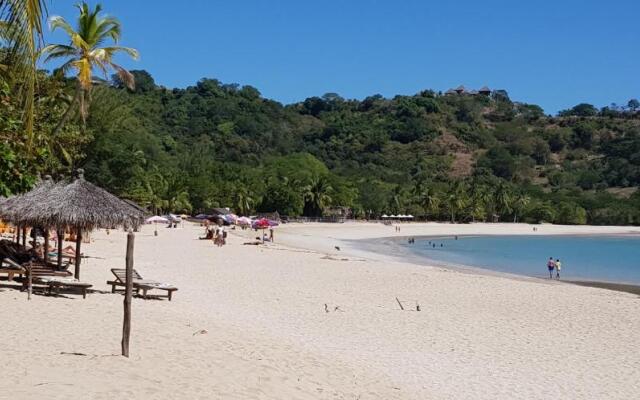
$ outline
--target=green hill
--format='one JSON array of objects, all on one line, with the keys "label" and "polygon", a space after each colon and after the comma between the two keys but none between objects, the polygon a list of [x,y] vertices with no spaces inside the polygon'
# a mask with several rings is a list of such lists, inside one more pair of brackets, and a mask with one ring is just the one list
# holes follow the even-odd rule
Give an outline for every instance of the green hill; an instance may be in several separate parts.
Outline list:
[{"label": "green hill", "polygon": [[485,220],[547,222],[574,224],[640,224],[640,194],[635,192],[640,181],[640,113],[632,100],[627,107],[608,107],[599,110],[585,103],[548,117],[539,106],[513,102],[503,90],[480,95],[475,92],[442,94],[427,90],[412,96],[383,97],[378,95],[352,101],[331,93],[286,106],[262,97],[256,88],[204,79],[185,89],[167,89],[157,86],[146,71],[133,71],[138,85],[133,92],[115,85],[96,89],[87,124],[91,140],[80,146],[82,155],[72,165],[85,167],[88,178],[120,195],[150,207],[165,210],[198,212],[214,206],[230,206],[242,213],[279,210],[280,214],[318,216],[330,206],[349,206],[357,217],[378,216],[383,213],[414,215],[439,220],[471,221]]}]

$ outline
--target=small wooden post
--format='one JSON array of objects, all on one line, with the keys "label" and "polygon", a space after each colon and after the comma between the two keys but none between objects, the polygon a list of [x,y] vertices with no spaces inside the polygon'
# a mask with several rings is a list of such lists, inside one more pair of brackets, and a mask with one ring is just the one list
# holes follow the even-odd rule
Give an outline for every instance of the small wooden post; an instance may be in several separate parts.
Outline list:
[{"label": "small wooden post", "polygon": [[57,265],[59,269],[62,267],[62,250],[64,235],[64,230],[59,228],[60,229],[57,229]]},{"label": "small wooden post", "polygon": [[26,247],[26,226],[23,226],[22,229],[22,246],[25,247]]},{"label": "small wooden post", "polygon": [[134,240],[135,235],[130,229],[127,238],[126,263],[126,278],[124,302],[124,309],[123,332],[122,340],[121,344],[122,348],[122,355],[129,358],[129,343],[131,327],[131,307],[132,291],[133,261]]},{"label": "small wooden post", "polygon": [[26,267],[27,281],[27,286],[28,300],[32,299],[31,298],[32,290],[32,283],[33,279],[32,270],[32,266],[31,262],[29,262]]},{"label": "small wooden post", "polygon": [[19,225],[17,225],[15,230],[16,232],[16,242],[19,246],[20,242],[20,235],[21,229]]},{"label": "small wooden post", "polygon": [[82,230],[78,227],[76,230],[76,239],[75,262],[75,271],[74,275],[75,279],[80,279],[80,271],[81,255],[80,257],[81,252],[82,234]]},{"label": "small wooden post", "polygon": [[45,265],[46,266],[48,265],[49,255],[49,228],[47,227],[48,228],[44,228],[44,248],[43,257]]}]

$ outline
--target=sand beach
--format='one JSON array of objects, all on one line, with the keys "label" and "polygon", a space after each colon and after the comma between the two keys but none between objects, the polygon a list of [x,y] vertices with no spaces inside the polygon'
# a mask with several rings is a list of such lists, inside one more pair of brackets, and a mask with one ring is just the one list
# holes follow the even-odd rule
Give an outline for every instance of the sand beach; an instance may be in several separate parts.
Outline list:
[{"label": "sand beach", "polygon": [[[257,235],[250,231],[231,231],[227,245],[218,249],[209,241],[197,240],[203,229],[193,223],[177,229],[159,228],[159,236],[153,236],[153,227],[145,226],[135,239],[135,267],[144,277],[177,285],[173,301],[133,298],[131,358],[119,357],[123,308],[121,295],[111,293],[106,281],[112,278],[109,268],[124,267],[126,233],[97,231],[82,251],[93,258],[83,260],[82,280],[92,283],[97,291],[88,295],[33,296],[31,302],[9,282],[0,281],[0,304],[3,308],[0,359],[3,376],[0,386],[0,398],[13,399],[121,398],[204,399],[627,399],[640,397],[640,297],[629,293],[541,280],[463,273],[450,268],[422,266],[364,252],[350,245],[347,240],[393,236],[393,229],[381,224],[351,223],[343,224],[290,224],[277,228],[275,244],[252,246],[242,244]],[[478,234],[531,234],[530,225],[502,224],[403,224],[401,235]],[[631,227],[578,227],[541,225],[537,234],[639,234],[640,229]]]}]

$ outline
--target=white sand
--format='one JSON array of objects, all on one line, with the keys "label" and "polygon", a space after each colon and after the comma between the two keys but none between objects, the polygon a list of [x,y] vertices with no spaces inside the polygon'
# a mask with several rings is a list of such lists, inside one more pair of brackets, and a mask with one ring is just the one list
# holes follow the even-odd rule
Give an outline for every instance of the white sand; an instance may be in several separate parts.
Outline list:
[{"label": "white sand", "polygon": [[[392,261],[357,251],[341,240],[395,235],[393,229],[379,224],[308,225],[278,227],[276,239],[292,245],[242,246],[243,238],[231,234],[227,247],[214,248],[210,241],[195,241],[202,229],[195,226],[172,230],[161,228],[157,238],[148,226],[136,238],[136,269],[146,278],[168,281],[180,288],[173,301],[133,299],[132,358],[121,358],[122,296],[109,293],[61,297],[34,296],[29,303],[24,294],[0,284],[0,372],[0,398],[15,399],[64,398],[219,399],[632,399],[640,396],[640,298],[630,294],[550,282],[470,274]],[[98,232],[84,252],[103,259],[85,259],[81,278],[108,292],[109,268],[124,266],[125,234]],[[472,225],[404,224],[400,235],[486,233],[532,233],[529,225]],[[629,228],[541,226],[538,233],[622,233],[640,230]],[[423,311],[400,311],[394,297],[398,296],[408,308],[419,302]]]}]

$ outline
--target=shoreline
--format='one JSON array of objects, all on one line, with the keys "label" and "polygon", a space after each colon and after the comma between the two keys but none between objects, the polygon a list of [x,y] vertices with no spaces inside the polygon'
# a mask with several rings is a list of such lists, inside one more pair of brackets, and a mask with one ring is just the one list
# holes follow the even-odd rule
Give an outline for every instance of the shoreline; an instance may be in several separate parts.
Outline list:
[{"label": "shoreline", "polygon": [[[391,246],[393,243],[411,238],[434,239],[449,239],[455,237],[467,237],[530,236],[609,237],[640,237],[640,232],[637,227],[621,226],[604,226],[546,225],[532,225],[546,227],[569,227],[579,232],[526,232],[509,233],[499,232],[491,233],[459,234],[455,233],[439,234],[413,235],[402,233],[397,236],[390,235],[353,239],[338,239],[346,249],[345,254],[377,261],[389,261],[412,264],[422,267],[445,268],[461,273],[483,276],[491,276],[517,280],[531,281],[549,284],[550,280],[543,277],[506,272],[470,265],[452,263],[419,256],[408,252],[404,254],[378,252],[372,249],[378,241],[385,246]],[[571,278],[551,281],[558,284],[568,284],[634,294],[640,296],[640,284],[601,280]],[[419,225],[442,225],[454,227],[474,225],[491,226],[511,224],[484,224],[480,223],[469,224],[426,223],[405,222],[397,224],[404,228]],[[296,248],[322,252],[310,246],[300,247],[285,241],[284,245]],[[349,224],[355,224],[366,226],[377,223],[373,222],[349,222]],[[581,227],[597,230],[595,232],[580,232]],[[310,226],[323,223],[304,223],[299,225]],[[324,223],[329,226],[333,226],[337,224]],[[525,224],[512,224],[516,225],[527,225]]]}]

